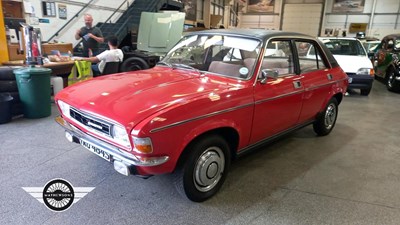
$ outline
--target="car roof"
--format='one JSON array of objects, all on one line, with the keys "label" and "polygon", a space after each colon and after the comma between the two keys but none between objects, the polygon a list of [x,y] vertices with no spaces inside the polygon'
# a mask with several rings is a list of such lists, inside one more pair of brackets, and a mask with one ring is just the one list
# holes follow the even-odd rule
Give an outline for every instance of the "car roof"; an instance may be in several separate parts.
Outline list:
[{"label": "car roof", "polygon": [[276,37],[290,37],[297,38],[316,39],[313,37],[308,35],[295,32],[289,32],[272,30],[252,29],[212,29],[210,30],[205,30],[192,32],[185,35],[186,36],[197,34],[217,34],[230,35],[246,37],[251,37],[263,40]]},{"label": "car roof", "polygon": [[391,35],[387,35],[382,39],[396,39],[400,38],[400,34],[389,34]]},{"label": "car roof", "polygon": [[358,40],[357,38],[351,37],[337,37],[331,36],[333,37],[317,37],[320,39],[325,40],[330,39],[345,40]]}]

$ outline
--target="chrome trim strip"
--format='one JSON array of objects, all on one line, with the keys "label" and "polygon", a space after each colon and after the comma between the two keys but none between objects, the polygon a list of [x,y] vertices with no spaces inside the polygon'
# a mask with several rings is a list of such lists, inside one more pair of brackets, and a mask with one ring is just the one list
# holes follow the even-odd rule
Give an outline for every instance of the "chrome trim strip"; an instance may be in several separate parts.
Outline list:
[{"label": "chrome trim strip", "polygon": [[300,124],[299,124],[293,127],[283,131],[270,137],[268,137],[246,147],[241,149],[237,151],[237,156],[239,156],[239,157],[244,155],[252,150],[256,149],[261,146],[277,139],[285,135],[302,128],[311,124],[316,120],[311,120],[304,123]]},{"label": "chrome trim strip", "polygon": [[106,142],[91,136],[78,129],[78,128],[72,125],[61,117],[62,116],[57,116],[55,119],[57,123],[61,126],[76,139],[85,141],[90,142],[98,146],[102,150],[111,155],[111,162],[115,160],[123,162],[127,165],[140,166],[154,166],[162,164],[169,160],[169,156],[157,157],[158,160],[151,160],[152,158],[148,158],[150,160],[142,161],[139,158],[132,154],[126,153],[118,148]]},{"label": "chrome trim strip", "polygon": [[270,101],[278,99],[289,96],[298,94],[304,92],[304,90],[298,90],[300,91],[289,92],[291,93],[284,94],[270,98],[259,100],[255,102],[255,104],[259,104]]},{"label": "chrome trim strip", "polygon": [[223,110],[214,112],[200,116],[189,119],[184,120],[180,121],[167,125],[150,130],[150,133],[153,133],[161,131],[172,127],[177,126],[194,121],[214,116],[220,114],[229,112],[233,111],[253,105],[253,103],[250,103],[246,104]]},{"label": "chrome trim strip", "polygon": [[329,82],[325,84],[311,87],[305,89],[305,91],[309,91],[323,87],[332,85],[333,84],[338,82],[336,81],[333,81]]},{"label": "chrome trim strip", "polygon": [[[247,104],[231,108],[215,112],[210,113],[205,115],[196,117],[189,119],[180,121],[167,125],[150,130],[150,133],[154,133],[163,130],[186,123],[205,118],[209,117],[228,112],[247,107],[253,105],[253,103],[248,103],[250,104]],[[308,88],[304,90],[300,90],[296,91],[286,94],[281,95],[271,98],[260,100],[255,102],[254,104],[260,104],[265,102],[274,100],[292,95],[298,94],[307,91],[315,89],[321,87],[331,85],[331,84],[346,80],[347,79],[340,79],[342,80],[338,80],[330,82],[329,83],[318,86],[316,86],[312,88]]]}]

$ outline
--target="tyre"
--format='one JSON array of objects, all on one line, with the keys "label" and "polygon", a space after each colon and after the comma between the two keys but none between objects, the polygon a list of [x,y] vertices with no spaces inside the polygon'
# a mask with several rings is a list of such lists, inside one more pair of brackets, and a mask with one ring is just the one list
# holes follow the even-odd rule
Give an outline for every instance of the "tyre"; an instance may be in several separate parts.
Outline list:
[{"label": "tyre", "polygon": [[317,116],[317,120],[313,123],[313,128],[315,133],[320,136],[324,136],[329,134],[331,132],[335,125],[338,113],[338,103],[336,99],[337,98],[332,98],[328,103],[323,112],[322,112]]},{"label": "tyre", "polygon": [[147,69],[149,68],[149,66],[146,61],[140,58],[136,57],[131,57],[122,62],[121,66],[120,67],[120,71],[123,72],[133,71]]},{"label": "tyre", "polygon": [[208,136],[197,141],[189,146],[186,152],[187,154],[174,173],[174,183],[178,192],[182,195],[195,202],[202,202],[216,194],[224,182],[228,172],[231,162],[229,145],[227,143],[222,137],[214,135],[216,136]]},{"label": "tyre", "polygon": [[17,81],[15,80],[0,80],[0,92],[14,92],[18,91]]},{"label": "tyre", "polygon": [[8,92],[13,98],[13,101],[11,102],[16,103],[20,102],[19,92]]},{"label": "tyre", "polygon": [[11,80],[16,80],[15,76],[13,72],[13,70],[16,68],[8,67],[4,67],[0,68],[0,80],[4,80],[2,81],[8,80],[6,81]]},{"label": "tyre", "polygon": [[20,103],[13,103],[11,108],[11,112],[13,116],[20,115],[24,114],[23,113],[23,104],[19,102]]},{"label": "tyre", "polygon": [[371,87],[367,89],[362,89],[360,90],[360,94],[364,96],[368,96],[369,95],[371,91]]},{"label": "tyre", "polygon": [[386,86],[389,91],[396,92],[400,92],[400,81],[396,80],[396,74],[398,74],[398,71],[393,68],[389,68],[386,75]]}]

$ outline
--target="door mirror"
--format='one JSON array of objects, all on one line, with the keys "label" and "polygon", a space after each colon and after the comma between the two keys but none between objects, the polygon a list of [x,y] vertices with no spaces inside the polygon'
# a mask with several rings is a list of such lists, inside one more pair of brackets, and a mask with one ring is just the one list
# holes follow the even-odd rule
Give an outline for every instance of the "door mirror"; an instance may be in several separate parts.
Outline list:
[{"label": "door mirror", "polygon": [[367,54],[369,58],[373,58],[375,53],[373,52],[368,52]]},{"label": "door mirror", "polygon": [[263,69],[261,72],[260,76],[261,80],[261,83],[264,84],[267,82],[267,78],[271,78],[275,80],[278,78],[279,74],[280,73],[276,70],[268,69]]}]

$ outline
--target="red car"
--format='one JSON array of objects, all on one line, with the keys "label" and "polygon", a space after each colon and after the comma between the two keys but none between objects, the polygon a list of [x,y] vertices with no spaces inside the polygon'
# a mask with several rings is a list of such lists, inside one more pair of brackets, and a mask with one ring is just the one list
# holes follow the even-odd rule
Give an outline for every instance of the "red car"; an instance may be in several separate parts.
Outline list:
[{"label": "red car", "polygon": [[[348,85],[348,78],[329,51],[321,42],[309,36],[297,33],[257,30],[208,30],[188,34],[168,53],[158,65],[151,69],[121,73],[96,78],[70,86],[57,94],[56,102],[62,115],[55,119],[66,131],[66,136],[69,141],[76,142],[97,155],[114,164],[116,170],[125,175],[134,174],[142,177],[173,172],[174,182],[179,192],[195,202],[203,201],[214,195],[221,187],[226,177],[232,159],[255,147],[270,141],[286,133],[311,124],[318,135],[328,135],[335,125],[339,104],[342,100]],[[297,49],[305,44],[315,47],[316,53],[314,57],[300,56]],[[266,47],[272,43],[278,48],[272,51]]]}]

